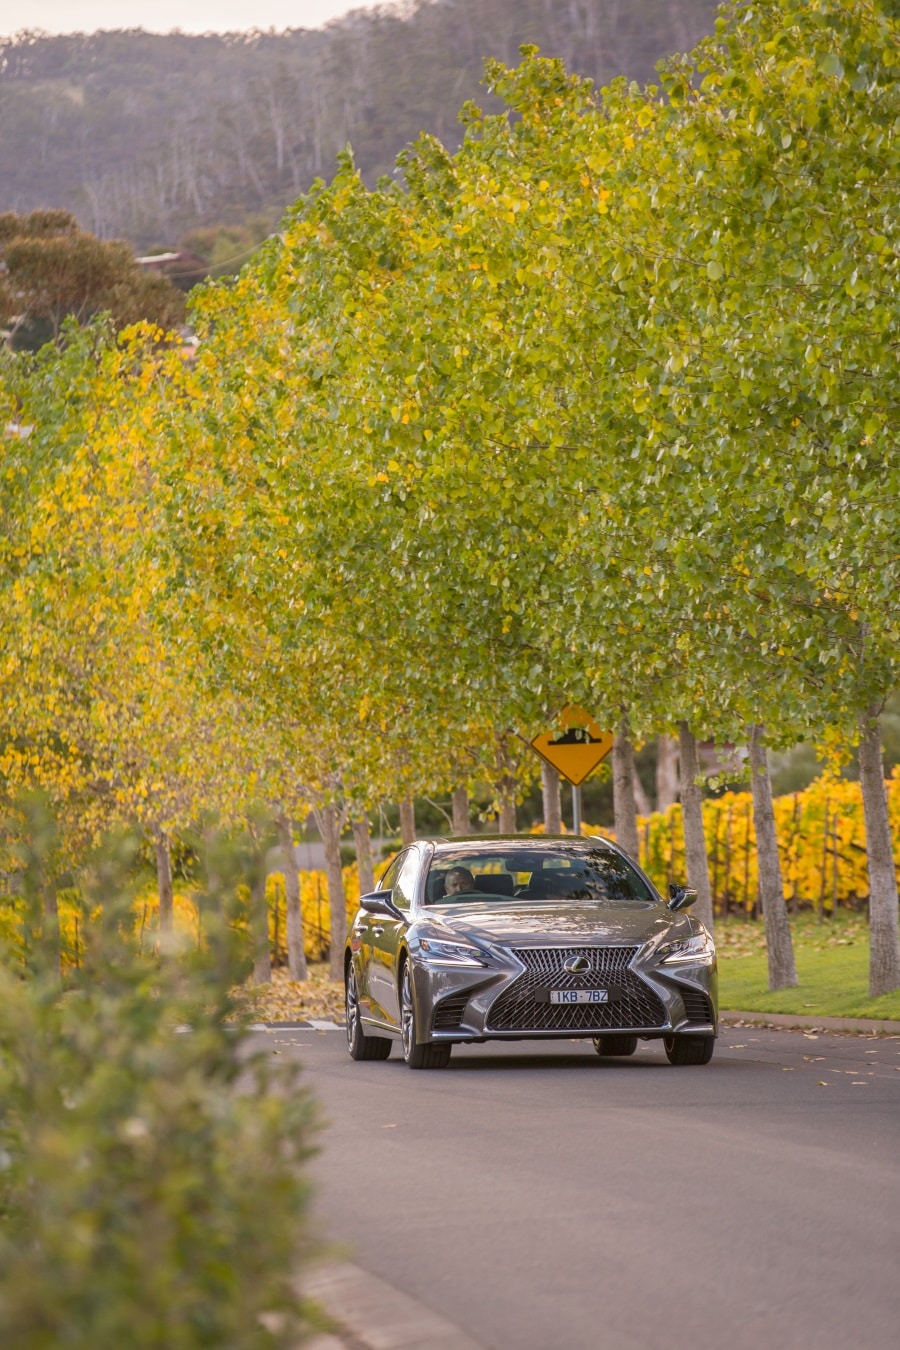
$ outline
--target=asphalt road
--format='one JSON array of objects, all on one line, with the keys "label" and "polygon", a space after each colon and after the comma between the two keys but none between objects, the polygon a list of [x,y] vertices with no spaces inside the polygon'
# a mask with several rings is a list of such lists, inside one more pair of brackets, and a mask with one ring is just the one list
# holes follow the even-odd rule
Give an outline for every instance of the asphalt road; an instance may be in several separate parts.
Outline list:
[{"label": "asphalt road", "polygon": [[658,1043],[641,1044],[633,1059],[600,1060],[588,1041],[456,1047],[449,1070],[410,1073],[396,1048],[386,1064],[352,1063],[336,1031],[270,1031],[272,1052],[301,1059],[328,1122],[313,1169],[325,1231],[353,1262],[449,1319],[483,1346],[503,1350],[757,1350],[893,1350],[900,1337],[900,1039],[765,1030],[726,1028],[709,1067],[672,1068]]}]

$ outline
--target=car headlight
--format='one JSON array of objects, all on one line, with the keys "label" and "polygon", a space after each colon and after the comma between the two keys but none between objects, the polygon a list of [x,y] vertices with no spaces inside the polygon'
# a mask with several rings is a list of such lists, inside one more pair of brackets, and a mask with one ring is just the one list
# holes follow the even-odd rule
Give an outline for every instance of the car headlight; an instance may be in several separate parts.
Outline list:
[{"label": "car headlight", "polygon": [[715,946],[706,932],[668,943],[659,948],[656,956],[659,964],[676,964],[680,963],[709,964],[715,959]]},{"label": "car headlight", "polygon": [[477,967],[484,967],[487,963],[484,952],[473,945],[465,943],[454,943],[436,940],[431,938],[420,938],[419,944],[426,961],[430,964],[439,965]]}]

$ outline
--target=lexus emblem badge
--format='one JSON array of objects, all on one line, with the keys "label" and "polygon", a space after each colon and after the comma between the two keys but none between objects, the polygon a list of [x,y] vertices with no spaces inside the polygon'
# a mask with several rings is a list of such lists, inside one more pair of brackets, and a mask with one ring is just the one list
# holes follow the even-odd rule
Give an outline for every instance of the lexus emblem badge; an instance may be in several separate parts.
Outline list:
[{"label": "lexus emblem badge", "polygon": [[564,963],[564,968],[567,973],[574,974],[580,974],[588,971],[592,968],[589,959],[583,955],[578,955],[567,958]]}]

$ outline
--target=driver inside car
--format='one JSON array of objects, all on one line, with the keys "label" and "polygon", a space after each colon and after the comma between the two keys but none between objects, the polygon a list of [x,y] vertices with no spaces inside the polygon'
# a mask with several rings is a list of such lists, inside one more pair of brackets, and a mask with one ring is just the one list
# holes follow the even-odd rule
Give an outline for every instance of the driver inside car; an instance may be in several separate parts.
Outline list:
[{"label": "driver inside car", "polygon": [[445,884],[445,896],[449,897],[458,894],[476,890],[473,873],[467,868],[462,866],[454,866],[446,873]]}]

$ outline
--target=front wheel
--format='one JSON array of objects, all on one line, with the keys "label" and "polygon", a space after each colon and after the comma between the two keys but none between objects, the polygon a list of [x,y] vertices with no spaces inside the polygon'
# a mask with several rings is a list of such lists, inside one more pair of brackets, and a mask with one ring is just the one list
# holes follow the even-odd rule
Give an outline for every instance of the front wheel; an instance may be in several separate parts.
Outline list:
[{"label": "front wheel", "polygon": [[405,960],[401,975],[401,1035],[404,1059],[409,1069],[444,1069],[450,1060],[452,1046],[448,1044],[420,1044],[417,1040],[417,1029],[415,1005],[414,1005],[410,962]]},{"label": "front wheel", "polygon": [[674,1065],[705,1065],[712,1059],[715,1037],[703,1035],[677,1035],[664,1038],[665,1052],[670,1063]]},{"label": "front wheel", "polygon": [[609,1056],[630,1056],[636,1051],[638,1040],[637,1036],[623,1034],[595,1037],[593,1043],[597,1054],[604,1057]]},{"label": "front wheel", "polygon": [[348,1050],[351,1058],[357,1061],[383,1061],[389,1057],[392,1043],[390,1038],[367,1036],[362,1029],[359,1003],[357,979],[352,961],[349,962],[345,977],[345,1010]]}]

